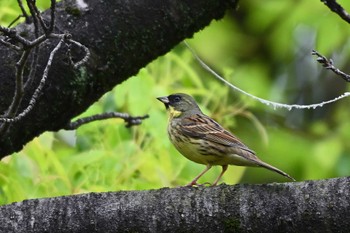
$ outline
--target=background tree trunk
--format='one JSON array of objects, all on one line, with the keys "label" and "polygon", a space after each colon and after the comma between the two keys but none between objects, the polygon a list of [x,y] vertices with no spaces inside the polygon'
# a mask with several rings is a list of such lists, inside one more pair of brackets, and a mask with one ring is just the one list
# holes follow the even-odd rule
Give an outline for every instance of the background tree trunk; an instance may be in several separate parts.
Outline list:
[{"label": "background tree trunk", "polygon": [[[212,19],[219,19],[223,17],[226,9],[235,7],[237,0],[205,0],[199,1],[157,0],[115,1],[91,0],[86,2],[88,7],[82,7],[74,3],[76,1],[64,1],[57,4],[56,11],[56,22],[54,32],[60,33],[67,32],[71,34],[73,39],[88,47],[91,53],[89,61],[77,70],[74,70],[70,64],[67,54],[67,46],[63,46],[56,55],[46,83],[35,107],[26,117],[18,122],[11,124],[9,129],[0,138],[0,158],[19,150],[29,141],[45,131],[55,131],[63,128],[71,119],[84,111],[105,93],[131,76],[154,59],[164,54],[184,39],[190,37],[197,31],[209,24]],[[21,55],[4,46],[0,46],[1,61],[0,66],[1,73],[0,80],[0,114],[4,114],[11,102],[14,95],[15,79],[15,64]],[[49,55],[52,50],[58,43],[58,39],[51,39],[40,45],[39,59],[35,79],[25,90],[25,94],[20,107],[19,112],[27,107],[36,87],[38,86]],[[32,37],[33,25],[21,24],[15,29],[24,37]],[[84,52],[72,46],[73,59],[78,60],[82,58]],[[42,14],[49,21],[49,11]],[[30,70],[25,70],[25,77]],[[32,56],[27,63],[31,63]]]},{"label": "background tree trunk", "polygon": [[215,187],[209,187],[191,188],[187,187],[144,191],[123,191],[111,193],[93,193],[62,197],[32,200],[12,204],[0,207],[0,217],[3,221],[0,225],[0,232],[105,232],[238,232],[350,232],[350,178],[337,178],[335,179],[292,183],[253,185],[244,184],[232,186],[222,185]]}]

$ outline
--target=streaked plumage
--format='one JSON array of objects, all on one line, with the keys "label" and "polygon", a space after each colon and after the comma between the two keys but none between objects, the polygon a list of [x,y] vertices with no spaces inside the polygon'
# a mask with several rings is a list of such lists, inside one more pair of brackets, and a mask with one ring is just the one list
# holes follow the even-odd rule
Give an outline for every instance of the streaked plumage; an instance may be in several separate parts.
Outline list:
[{"label": "streaked plumage", "polygon": [[203,114],[194,99],[188,94],[178,93],[163,97],[156,98],[164,103],[170,114],[168,128],[168,134],[171,141],[180,153],[190,160],[207,166],[205,170],[196,177],[193,181],[188,184],[189,186],[196,185],[198,179],[214,165],[221,165],[223,169],[218,178],[214,181],[213,185],[217,184],[229,165],[246,166],[252,166],[263,167],[278,173],[292,180],[295,180],[284,172],[262,161],[256,156],[255,152],[251,150],[230,132],[226,130],[211,118]]}]

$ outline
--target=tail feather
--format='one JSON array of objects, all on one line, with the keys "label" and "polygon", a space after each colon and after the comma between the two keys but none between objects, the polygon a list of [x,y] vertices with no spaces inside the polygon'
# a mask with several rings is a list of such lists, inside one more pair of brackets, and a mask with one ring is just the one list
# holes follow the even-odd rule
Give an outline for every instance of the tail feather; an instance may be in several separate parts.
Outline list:
[{"label": "tail feather", "polygon": [[280,174],[281,175],[282,175],[288,178],[293,181],[297,181],[295,179],[286,173],[279,169],[275,167],[273,167],[273,166],[261,161],[259,161],[258,165],[265,168]]}]

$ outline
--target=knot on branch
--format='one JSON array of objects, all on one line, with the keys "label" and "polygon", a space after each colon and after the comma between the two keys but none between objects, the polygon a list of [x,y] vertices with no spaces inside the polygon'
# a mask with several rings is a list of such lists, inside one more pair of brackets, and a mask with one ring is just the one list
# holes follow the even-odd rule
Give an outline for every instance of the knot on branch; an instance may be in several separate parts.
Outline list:
[{"label": "knot on branch", "polygon": [[142,120],[149,118],[149,115],[147,114],[143,116],[139,116],[135,117],[130,116],[126,118],[124,118],[125,124],[126,122],[126,127],[129,128],[135,125],[140,125],[142,122]]}]

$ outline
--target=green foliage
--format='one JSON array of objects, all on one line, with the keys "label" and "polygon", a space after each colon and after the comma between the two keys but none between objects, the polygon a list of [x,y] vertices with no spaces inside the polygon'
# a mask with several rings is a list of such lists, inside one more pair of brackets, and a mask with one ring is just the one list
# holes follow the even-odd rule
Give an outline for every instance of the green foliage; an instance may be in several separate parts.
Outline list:
[{"label": "green foliage", "polygon": [[[0,1],[0,22],[2,26],[6,26],[8,25],[21,14],[20,8],[19,7],[17,3],[17,1]],[[39,10],[43,10],[49,8],[50,6],[50,1],[44,0],[36,0],[36,5],[38,6]],[[24,8],[28,11],[28,7],[27,6],[26,1],[22,1],[23,3]],[[25,19],[21,18],[15,23],[19,23],[25,21],[23,20]]]},{"label": "green foliage", "polygon": [[[86,111],[81,117],[108,111],[126,112],[135,116],[146,114],[151,115],[141,125],[130,129],[125,128],[122,119],[112,119],[91,123],[73,131],[48,132],[33,140],[20,152],[6,157],[0,164],[0,205],[25,199],[73,194],[77,193],[160,188],[166,186],[174,187],[185,184],[204,169],[203,165],[196,164],[183,158],[168,141],[166,129],[168,117],[163,105],[154,98],[176,92],[184,92],[194,96],[205,113],[211,116],[238,136],[265,161],[287,172],[298,180],[317,179],[349,175],[350,159],[350,120],[349,100],[343,100],[330,106],[314,110],[275,110],[232,91],[201,68],[184,45],[180,45],[164,56],[159,58],[140,71],[138,75],[118,86]],[[305,1],[254,1],[243,1],[237,13],[228,13],[224,20],[214,22],[204,30],[196,34],[194,38],[188,41],[207,63],[231,82],[250,93],[266,99],[289,103],[311,103],[320,102],[334,97],[346,90],[344,82],[320,67],[310,55],[311,49],[316,49],[327,55],[333,52],[336,64],[345,64],[350,59],[344,53],[350,49],[348,25],[319,2]],[[229,184],[248,182],[252,183],[288,181],[283,177],[262,169],[231,166],[222,181]],[[0,22],[10,22],[18,13],[11,13],[16,2],[2,1],[0,5]],[[199,182],[213,181],[220,172],[220,167],[214,167]]]}]

